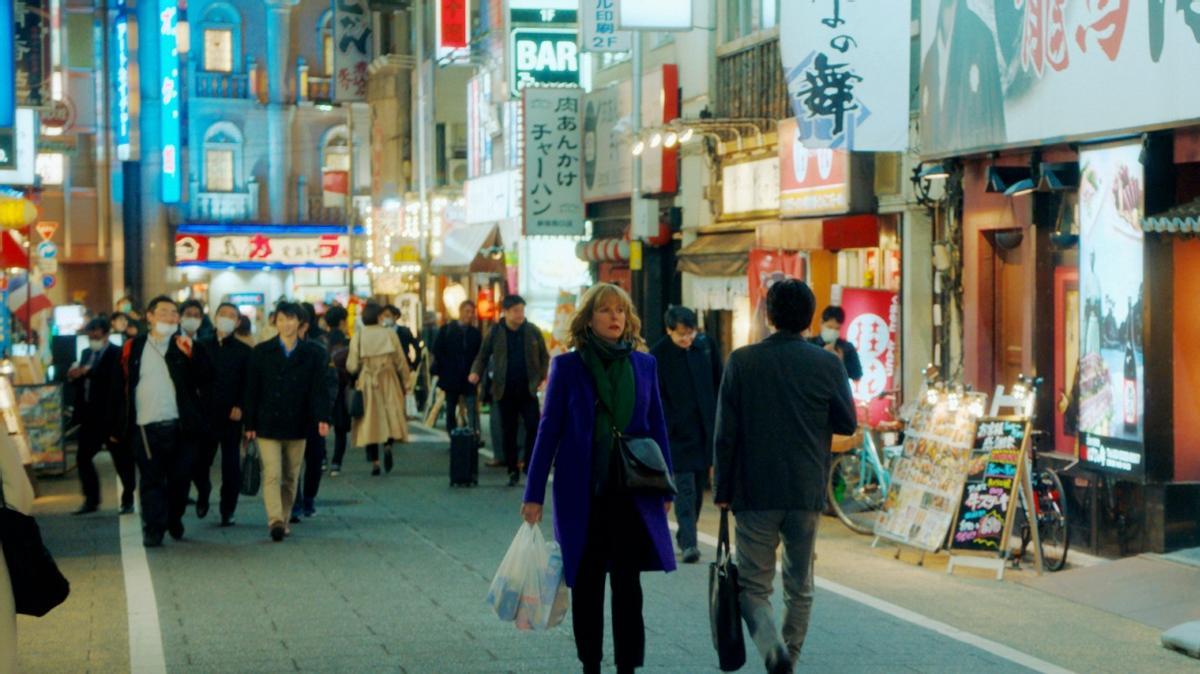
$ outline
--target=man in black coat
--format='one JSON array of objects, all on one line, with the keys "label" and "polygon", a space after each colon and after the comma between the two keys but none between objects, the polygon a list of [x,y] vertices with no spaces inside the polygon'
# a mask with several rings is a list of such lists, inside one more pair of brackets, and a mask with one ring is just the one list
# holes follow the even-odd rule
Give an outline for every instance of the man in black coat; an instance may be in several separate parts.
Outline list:
[{"label": "man in black coat", "polygon": [[243,416],[245,391],[252,348],[238,339],[234,333],[239,321],[239,312],[233,304],[221,303],[216,311],[215,332],[213,338],[200,340],[199,345],[206,349],[214,371],[211,383],[202,393],[208,425],[197,456],[192,476],[197,490],[196,515],[203,520],[210,508],[211,483],[211,468],[219,447],[221,456],[221,479],[220,506],[221,526],[232,526],[241,484],[240,456],[241,444],[241,424]]},{"label": "man in black coat", "polygon": [[[735,350],[727,363],[720,390],[716,426],[716,505],[735,512],[741,612],[769,672],[791,672],[804,644],[813,599],[812,562],[819,518],[825,503],[825,487],[830,466],[832,434],[851,435],[857,428],[856,412],[845,370],[838,356],[806,341],[800,335],[811,322],[815,307],[814,294],[804,282],[792,278],[772,285],[766,297],[767,316],[776,332],[762,342]],[[776,562],[776,551],[781,539],[784,547],[783,568],[785,611],[782,638],[776,628],[771,598]]]},{"label": "man in black coat", "polygon": [[[304,466],[297,496],[292,508],[290,523],[298,523],[301,517],[312,517],[316,515],[315,500],[319,490],[327,453],[325,436],[319,433],[319,423],[315,421],[310,424],[306,442]],[[337,372],[330,359],[329,340],[331,333],[320,330],[317,324],[318,320],[314,306],[310,303],[302,303],[305,314],[301,321],[299,333],[301,339],[315,345],[321,350],[326,363],[324,375],[327,389],[327,400],[330,407],[328,418],[332,424],[334,418],[333,405],[338,396],[339,381]]]},{"label": "man in black coat", "polygon": [[123,376],[110,397],[112,404],[110,439],[126,439],[134,449],[140,473],[139,489],[143,527],[143,544],[147,547],[160,547],[165,531],[178,541],[184,534],[182,517],[186,509],[196,438],[202,437],[206,424],[200,393],[211,377],[211,368],[206,352],[185,335],[178,334],[179,312],[177,304],[168,297],[159,295],[148,304],[146,315],[149,331],[125,343],[122,355]]},{"label": "man in black coat", "polygon": [[810,341],[814,344],[836,355],[841,359],[850,379],[856,382],[862,379],[863,373],[861,362],[856,349],[852,343],[839,337],[846,318],[845,310],[839,306],[828,306],[823,310],[822,315],[821,334]]},{"label": "man in black coat", "polygon": [[244,422],[246,437],[257,440],[263,464],[262,488],[271,539],[279,543],[289,531],[288,521],[297,492],[297,486],[311,425],[316,422],[321,438],[328,434],[331,408],[327,376],[330,360],[318,344],[300,338],[300,326],[305,317],[305,310],[298,303],[284,302],[277,305],[275,324],[279,335],[258,345],[253,351],[245,398]]},{"label": "man in black coat", "polygon": [[94,465],[94,457],[106,446],[111,455],[122,485],[120,513],[133,513],[133,496],[136,485],[136,471],[133,457],[127,444],[110,440],[110,392],[122,382],[121,349],[110,342],[111,329],[108,321],[103,317],[92,319],[84,329],[89,339],[89,347],[83,351],[80,362],[68,371],[68,379],[77,386],[73,422],[79,425],[77,463],[84,503],[74,514],[81,515],[97,511],[101,500],[100,479]]},{"label": "man in black coat", "polygon": [[699,333],[696,313],[687,307],[673,306],[665,313],[664,322],[668,334],[654,346],[651,352],[657,360],[661,395],[667,424],[676,483],[679,492],[676,498],[677,542],[682,552],[682,562],[692,564],[700,560],[696,529],[711,466],[717,396],[722,374],[722,364],[719,349],[707,336]]},{"label": "man in black coat", "polygon": [[457,411],[460,400],[465,402],[471,429],[478,433],[480,428],[479,422],[477,388],[469,380],[470,370],[482,345],[482,333],[476,326],[476,305],[468,299],[459,306],[459,319],[450,321],[439,330],[433,345],[433,372],[438,378],[438,387],[445,392],[446,398],[447,431],[452,434],[458,425]]}]

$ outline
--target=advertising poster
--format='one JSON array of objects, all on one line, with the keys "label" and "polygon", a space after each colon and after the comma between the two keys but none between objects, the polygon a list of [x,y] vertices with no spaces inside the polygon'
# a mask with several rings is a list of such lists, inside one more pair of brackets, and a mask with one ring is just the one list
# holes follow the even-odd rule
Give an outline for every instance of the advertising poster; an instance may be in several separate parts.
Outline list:
[{"label": "advertising poster", "polygon": [[1144,387],[1143,328],[1144,233],[1141,228],[1144,188],[1143,166],[1138,162],[1142,144],[1137,142],[1080,150],[1080,300],[1079,423],[1081,457],[1089,467],[1131,476],[1143,476]]},{"label": "advertising poster", "polygon": [[523,197],[524,233],[530,235],[582,236],[585,231],[581,184],[582,176],[580,117],[581,90],[574,88],[536,88],[523,90],[524,141]]},{"label": "advertising poster", "polygon": [[867,418],[859,420],[873,426],[890,419],[888,401],[880,397],[895,387],[895,377],[898,367],[897,345],[900,315],[899,295],[890,291],[852,288],[842,290],[842,307],[846,313],[846,321],[842,327],[842,337],[855,346],[861,362],[864,376],[858,381],[850,383],[855,403],[867,405]]},{"label": "advertising poster", "polygon": [[1023,419],[981,418],[977,425],[977,430],[950,544],[951,549],[1004,553],[1003,532],[1010,512],[1015,510],[1017,496],[1019,468],[1021,464],[1029,423]]},{"label": "advertising poster", "polygon": [[825,148],[813,149],[806,147],[800,135],[797,119],[791,118],[778,121],[780,176],[780,194],[779,205],[780,215],[784,217],[803,217],[819,215],[847,213],[850,209],[849,156],[845,151]]},{"label": "advertising poster", "polygon": [[[1029,0],[990,2],[971,0],[920,0],[920,103],[921,155],[946,156],[1054,139],[1055,143],[1200,118],[1200,87],[1178,85],[1194,78],[1195,66],[1200,60],[1200,3],[1181,0]],[[1156,101],[1153,105],[1130,104],[1131,101]],[[869,4],[841,2],[842,7]]]},{"label": "advertising poster", "polygon": [[749,293],[751,305],[751,319],[749,342],[754,344],[771,334],[767,319],[765,298],[770,287],[776,282],[790,278],[794,278],[807,281],[807,258],[801,252],[761,249],[752,249],[749,254]]}]

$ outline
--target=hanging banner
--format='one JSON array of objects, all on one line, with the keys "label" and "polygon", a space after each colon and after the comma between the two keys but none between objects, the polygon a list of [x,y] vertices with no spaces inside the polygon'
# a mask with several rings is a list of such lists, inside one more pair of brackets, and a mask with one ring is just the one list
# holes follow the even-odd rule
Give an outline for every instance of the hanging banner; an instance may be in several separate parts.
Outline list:
[{"label": "hanging banner", "polygon": [[583,199],[588,202],[628,197],[632,189],[632,136],[622,132],[617,125],[629,125],[632,113],[632,84],[627,80],[615,85],[593,91],[585,95],[583,120],[584,166]]},{"label": "hanging banner", "polygon": [[626,52],[632,49],[632,32],[617,29],[618,7],[620,0],[581,0],[581,47],[583,51],[596,52]]},{"label": "hanging banner", "polygon": [[908,150],[911,9],[909,3],[892,0],[861,0],[854,2],[784,2],[780,4],[780,54],[794,113],[800,123],[800,134],[806,146],[877,152],[899,152]]},{"label": "hanging banner", "polygon": [[890,291],[846,288],[842,292],[842,307],[846,313],[846,320],[842,327],[842,338],[853,344],[859,356],[863,372],[862,379],[851,383],[852,393],[856,403],[868,405],[867,418],[859,421],[875,426],[884,421],[890,421],[889,401],[881,398],[886,392],[894,389],[898,362],[897,348],[900,316],[899,294]]},{"label": "hanging banner", "polygon": [[582,91],[574,88],[534,88],[523,91],[524,147],[523,196],[524,232],[528,236],[544,235],[582,236],[584,232],[584,212],[580,182],[582,173],[579,107]]},{"label": "hanging banner", "polygon": [[163,203],[169,204],[178,203],[182,195],[181,127],[180,100],[181,92],[180,83],[179,56],[177,46],[177,24],[178,20],[176,0],[158,0],[160,22],[158,38],[160,74],[161,172],[161,198]]},{"label": "hanging banner", "polygon": [[1139,159],[1141,144],[1136,142],[1080,151],[1081,178],[1079,186],[1081,338],[1078,392],[1081,459],[1088,468],[1137,477],[1144,475],[1144,382],[1143,325],[1144,234],[1141,227],[1144,189],[1143,169]]},{"label": "hanging banner", "polygon": [[750,343],[755,343],[767,337],[771,331],[767,321],[765,300],[767,292],[774,283],[791,278],[807,281],[807,258],[801,252],[760,249],[752,249],[749,254],[748,274],[749,278],[749,294],[752,314],[749,339]]},{"label": "hanging banner", "polygon": [[470,4],[469,0],[438,0],[437,7],[437,43],[439,48],[448,49],[464,48],[468,46],[469,40]]},{"label": "hanging banner", "polygon": [[370,14],[367,0],[336,0],[334,7],[334,56],[333,54],[335,75],[334,92],[334,101],[360,101],[365,99],[366,95],[368,76],[367,70],[371,52],[371,41]]},{"label": "hanging banner", "polygon": [[921,0],[921,64],[920,99],[921,155],[945,156],[1006,147],[1107,136],[1200,118],[1200,88],[1179,85],[1194,78],[1195,64],[1200,61],[1200,3],[1179,1],[1138,0],[1025,0],[1021,2],[980,3],[967,0]]}]

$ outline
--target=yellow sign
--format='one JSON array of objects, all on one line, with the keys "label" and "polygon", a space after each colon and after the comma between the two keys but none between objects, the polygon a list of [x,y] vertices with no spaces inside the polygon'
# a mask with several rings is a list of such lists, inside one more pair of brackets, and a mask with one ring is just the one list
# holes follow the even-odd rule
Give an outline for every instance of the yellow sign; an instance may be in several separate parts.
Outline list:
[{"label": "yellow sign", "polygon": [[19,198],[0,198],[0,227],[7,229],[16,229],[28,227],[38,218],[38,210],[35,204],[27,199]]},{"label": "yellow sign", "polygon": [[392,255],[392,260],[394,264],[411,263],[420,263],[420,258],[419,251],[415,245],[405,244],[398,247]]},{"label": "yellow sign", "polygon": [[630,240],[630,248],[629,267],[631,271],[640,271],[643,267],[643,242],[638,239]]}]

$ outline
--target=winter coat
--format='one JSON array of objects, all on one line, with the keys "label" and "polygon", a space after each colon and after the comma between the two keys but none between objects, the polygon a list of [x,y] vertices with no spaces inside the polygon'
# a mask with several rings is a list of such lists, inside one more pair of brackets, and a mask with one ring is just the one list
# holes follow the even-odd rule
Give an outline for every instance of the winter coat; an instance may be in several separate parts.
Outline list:
[{"label": "winter coat", "polygon": [[475,387],[467,380],[482,343],[482,334],[479,329],[473,326],[465,326],[456,321],[447,324],[440,329],[432,348],[434,373],[438,376],[438,388],[447,392],[464,393],[473,392]]},{"label": "winter coat", "polygon": [[256,346],[253,352],[244,401],[243,419],[246,431],[253,431],[260,437],[276,440],[294,440],[308,438],[314,424],[330,421],[330,404],[327,374],[329,366],[327,353],[317,344],[299,338],[290,356],[285,353],[281,340],[276,338]]},{"label": "winter coat", "polygon": [[705,335],[699,334],[686,352],[674,344],[670,337],[665,337],[650,351],[657,361],[661,395],[671,443],[675,470],[681,473],[706,471],[712,465],[712,458],[717,396],[723,371],[719,347]]},{"label": "winter coat", "polygon": [[211,432],[220,433],[227,429],[231,422],[230,413],[234,407],[244,410],[244,397],[253,349],[232,335],[228,335],[222,340],[215,336],[209,340],[203,340],[197,343],[207,350],[213,369],[213,376],[209,386],[202,391],[202,397]]},{"label": "winter coat", "polygon": [[[193,341],[189,346],[190,354],[180,347],[186,340],[177,334],[170,338],[164,358],[175,390],[180,427],[185,438],[194,438],[202,434],[207,426],[200,392],[209,385],[212,375],[212,366],[206,350]],[[148,337],[144,334],[124,343],[121,359],[123,376],[116,381],[111,399],[112,413],[108,416],[112,425],[110,436],[120,439],[130,439],[136,431],[137,409],[136,393],[141,374],[142,357],[147,347]]]},{"label": "winter coat", "polygon": [[[508,367],[508,350],[507,329],[503,319],[489,332],[482,345],[470,371],[483,379],[491,360],[493,365],[493,377],[491,387],[492,399],[498,401],[504,398]],[[527,321],[519,328],[524,334],[524,354],[529,386],[529,394],[536,397],[539,386],[546,380],[550,359],[544,336],[538,327]]]},{"label": "winter coat", "polygon": [[352,422],[352,438],[354,446],[384,443],[392,440],[405,442],[409,439],[405,411],[405,391],[402,384],[409,376],[408,362],[404,356],[399,338],[394,330],[380,326],[363,326],[351,339],[346,363],[347,371],[358,376],[353,388],[363,393],[364,415]]},{"label": "winter coat", "polygon": [[[540,422],[530,464],[524,502],[544,504],[547,481],[553,465],[554,530],[562,549],[566,583],[573,588],[587,539],[593,483],[591,477],[597,396],[593,377],[580,354],[573,351],[554,358],[551,365],[543,415]],[[671,465],[671,453],[659,392],[655,360],[648,354],[633,352],[630,357],[634,372],[636,399],[632,420],[624,431],[628,436],[653,438],[661,448],[667,463]],[[647,561],[642,570],[675,570],[675,558],[662,496],[634,496],[633,500],[644,522],[656,555]]]}]

